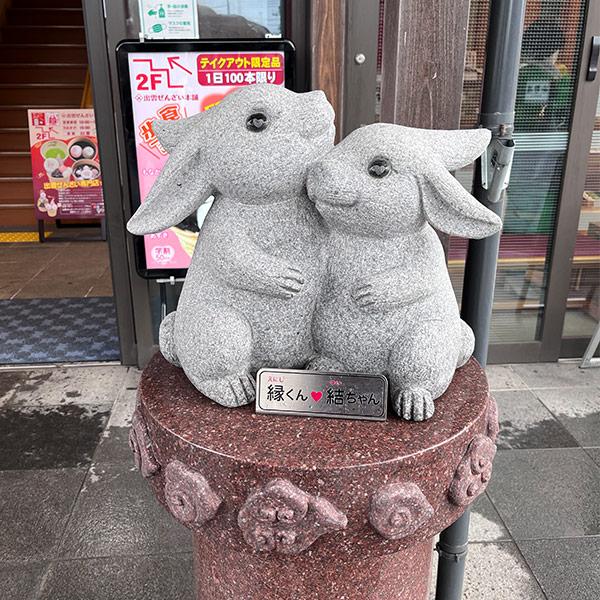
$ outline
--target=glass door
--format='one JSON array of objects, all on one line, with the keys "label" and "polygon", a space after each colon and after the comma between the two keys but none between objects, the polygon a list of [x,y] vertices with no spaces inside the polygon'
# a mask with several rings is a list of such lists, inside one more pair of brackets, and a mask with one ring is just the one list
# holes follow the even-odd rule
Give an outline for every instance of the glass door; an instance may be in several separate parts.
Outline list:
[{"label": "glass door", "polygon": [[562,334],[561,356],[581,356],[581,350],[591,337],[600,319],[600,97],[597,98],[594,122],[594,129],[588,155],[584,192],[581,197],[574,253],[570,274],[565,316]]},{"label": "glass door", "polygon": [[[515,154],[510,184],[506,194],[503,232],[501,238],[490,337],[490,362],[556,360],[560,353],[560,326],[566,309],[569,316],[564,327],[578,334],[588,331],[597,318],[597,298],[594,305],[594,292],[598,280],[597,255],[585,221],[594,219],[594,202],[590,193],[586,196],[580,232],[576,241],[573,214],[583,202],[579,199],[575,205],[571,199],[577,175],[569,161],[582,143],[579,127],[585,130],[586,124],[580,117],[582,100],[591,90],[580,85],[581,75],[588,62],[588,34],[592,24],[598,22],[595,3],[582,0],[529,0],[527,4],[515,112]],[[488,0],[472,0],[464,82],[461,127],[468,128],[476,126],[485,54]],[[449,269],[459,301],[467,241],[452,237],[449,249]],[[572,282],[568,296],[558,271],[570,271],[570,261],[574,251]],[[472,170],[466,168],[456,176],[470,190]],[[588,118],[587,127],[590,132],[593,124]],[[568,269],[560,264],[567,261]]]}]

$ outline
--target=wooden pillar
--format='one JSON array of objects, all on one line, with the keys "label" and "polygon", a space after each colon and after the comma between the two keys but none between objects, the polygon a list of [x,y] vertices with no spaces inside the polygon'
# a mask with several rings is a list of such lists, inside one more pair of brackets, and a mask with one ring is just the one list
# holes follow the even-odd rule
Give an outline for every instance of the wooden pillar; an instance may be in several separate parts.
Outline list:
[{"label": "wooden pillar", "polygon": [[381,120],[408,126],[427,128],[454,129],[459,127],[469,8],[469,0],[385,0],[382,64]]},{"label": "wooden pillar", "polygon": [[343,85],[344,63],[345,12],[346,0],[311,0],[311,89],[319,89],[323,90],[336,112],[336,127],[338,134],[338,140],[343,117]]}]

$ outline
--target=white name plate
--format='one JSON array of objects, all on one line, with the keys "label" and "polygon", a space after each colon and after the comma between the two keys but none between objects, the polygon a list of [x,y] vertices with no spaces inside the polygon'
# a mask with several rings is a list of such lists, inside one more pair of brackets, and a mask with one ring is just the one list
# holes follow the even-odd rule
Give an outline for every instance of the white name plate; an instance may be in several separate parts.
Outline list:
[{"label": "white name plate", "polygon": [[263,368],[257,373],[257,387],[256,414],[280,414],[301,416],[386,421],[387,415],[388,381],[384,375],[372,374],[328,373],[299,370],[276,369]]}]

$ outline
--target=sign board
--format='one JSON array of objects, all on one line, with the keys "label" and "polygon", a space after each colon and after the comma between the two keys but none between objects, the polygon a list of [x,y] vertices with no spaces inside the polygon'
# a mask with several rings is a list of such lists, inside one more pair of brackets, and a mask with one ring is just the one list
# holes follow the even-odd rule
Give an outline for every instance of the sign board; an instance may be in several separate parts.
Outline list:
[{"label": "sign board", "polygon": [[98,154],[98,143],[93,109],[29,109],[28,114],[32,167],[35,214],[37,219],[55,219],[100,218],[104,217],[104,207],[102,191],[101,169]]},{"label": "sign board", "polygon": [[321,417],[385,421],[387,416],[388,381],[383,375],[370,374],[327,373],[298,370],[273,369],[264,368],[257,373],[257,391],[256,412],[260,414],[280,414],[313,417]]},{"label": "sign board", "polygon": [[157,0],[140,0],[139,4],[141,29],[140,33],[144,38],[153,39],[190,39],[199,37],[198,24],[198,15],[196,7],[196,0],[180,0],[174,3],[170,2],[161,2]]},{"label": "sign board", "polygon": [[[251,41],[145,42],[122,42],[117,49],[121,88],[132,210],[136,210],[148,193],[169,156],[153,133],[152,124],[156,119],[173,120],[185,118],[214,107],[227,94],[240,86],[263,82],[292,87],[294,48],[290,41],[271,39]],[[136,264],[139,275],[152,278],[185,276],[200,228],[210,206],[208,202],[177,226],[163,232],[136,238]]]}]

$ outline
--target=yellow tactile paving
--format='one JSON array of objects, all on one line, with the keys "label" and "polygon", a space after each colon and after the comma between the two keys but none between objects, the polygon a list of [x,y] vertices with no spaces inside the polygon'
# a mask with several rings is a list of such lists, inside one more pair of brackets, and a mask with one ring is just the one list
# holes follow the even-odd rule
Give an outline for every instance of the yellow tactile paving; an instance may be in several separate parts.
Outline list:
[{"label": "yellow tactile paving", "polygon": [[[39,242],[39,237],[37,232],[7,232],[5,233],[0,233],[0,243],[27,242]],[[43,232],[46,238],[50,236],[53,232]]]}]

